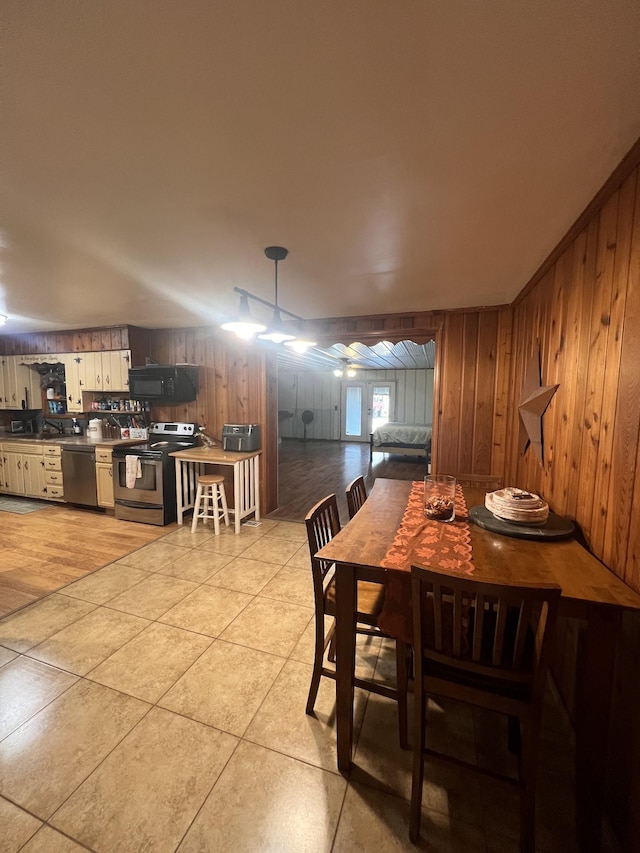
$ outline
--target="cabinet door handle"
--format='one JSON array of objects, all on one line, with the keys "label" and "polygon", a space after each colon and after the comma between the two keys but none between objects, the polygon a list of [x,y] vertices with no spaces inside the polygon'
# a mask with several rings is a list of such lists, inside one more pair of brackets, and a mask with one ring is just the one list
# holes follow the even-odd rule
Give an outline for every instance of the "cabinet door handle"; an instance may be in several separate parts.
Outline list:
[{"label": "cabinet door handle", "polygon": [[29,467],[28,460],[25,460],[24,466],[25,468],[25,470],[29,470]]},{"label": "cabinet door handle", "polygon": [[100,384],[100,377],[98,374],[96,377],[96,381],[99,386]]},{"label": "cabinet door handle", "polygon": [[18,459],[17,465],[17,469],[20,470],[21,470],[21,463]]}]

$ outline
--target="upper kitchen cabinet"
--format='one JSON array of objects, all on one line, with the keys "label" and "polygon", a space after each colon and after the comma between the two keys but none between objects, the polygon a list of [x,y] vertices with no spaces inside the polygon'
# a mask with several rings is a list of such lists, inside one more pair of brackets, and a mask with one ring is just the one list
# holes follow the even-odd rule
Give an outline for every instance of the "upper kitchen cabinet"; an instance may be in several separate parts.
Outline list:
[{"label": "upper kitchen cabinet", "polygon": [[128,392],[128,371],[131,360],[131,354],[129,350],[117,350],[115,351],[91,352],[78,353],[73,360],[77,364],[79,388],[84,391]]},{"label": "upper kitchen cabinet", "polygon": [[67,412],[74,413],[83,413],[83,409],[82,388],[80,376],[80,370],[81,356],[74,353],[67,353],[62,356],[62,362],[65,368],[66,396],[66,404]]},{"label": "upper kitchen cabinet", "polygon": [[14,410],[41,409],[42,401],[40,386],[40,377],[35,367],[22,363],[22,358],[14,356],[5,356],[0,361],[0,408]]}]

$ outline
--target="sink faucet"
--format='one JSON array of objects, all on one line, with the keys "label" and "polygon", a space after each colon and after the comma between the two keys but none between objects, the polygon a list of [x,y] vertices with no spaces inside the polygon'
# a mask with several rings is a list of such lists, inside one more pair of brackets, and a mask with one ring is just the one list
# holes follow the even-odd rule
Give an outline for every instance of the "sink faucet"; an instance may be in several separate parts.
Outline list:
[{"label": "sink faucet", "polygon": [[61,421],[58,421],[55,423],[45,419],[43,423],[54,428],[55,429],[61,434],[63,434],[64,430],[63,426]]}]

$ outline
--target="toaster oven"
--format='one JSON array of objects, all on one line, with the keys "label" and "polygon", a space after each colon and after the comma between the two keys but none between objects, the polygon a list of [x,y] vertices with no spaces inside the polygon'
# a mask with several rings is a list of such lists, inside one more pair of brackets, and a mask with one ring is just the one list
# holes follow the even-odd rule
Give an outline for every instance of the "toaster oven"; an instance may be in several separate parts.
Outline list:
[{"label": "toaster oven", "polygon": [[29,419],[23,420],[14,420],[10,421],[10,432],[13,434],[33,434],[34,430],[33,425],[33,420]]},{"label": "toaster oven", "polygon": [[223,451],[242,452],[249,452],[256,451],[261,449],[261,432],[260,425],[256,424],[224,424],[222,436],[223,440]]}]

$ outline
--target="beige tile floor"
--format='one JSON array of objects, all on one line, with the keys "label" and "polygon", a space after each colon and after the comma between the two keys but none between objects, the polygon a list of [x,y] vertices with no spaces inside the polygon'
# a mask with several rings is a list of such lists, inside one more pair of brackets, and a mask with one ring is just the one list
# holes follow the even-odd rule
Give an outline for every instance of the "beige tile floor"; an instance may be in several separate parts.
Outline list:
[{"label": "beige tile floor", "polygon": [[[412,753],[399,750],[395,702],[357,690],[355,715],[357,742],[354,771],[348,781],[337,772],[335,758],[334,682],[323,679],[313,719],[304,713],[313,649],[313,601],[304,525],[266,520],[258,528],[243,528],[238,538],[228,529],[217,538],[205,527],[178,530],[0,622],[0,852],[151,851],[396,851],[413,849],[407,837]],[[507,853],[517,850],[517,798],[508,786],[434,762],[428,768],[423,800],[423,850]],[[551,694],[545,714],[538,814],[538,846],[540,851],[573,851],[572,745],[569,728]],[[468,711],[432,705],[429,716],[435,744],[460,757],[513,770],[504,749],[504,726]],[[357,648],[360,672],[382,678],[393,675],[393,650],[387,642],[367,639]]]}]

